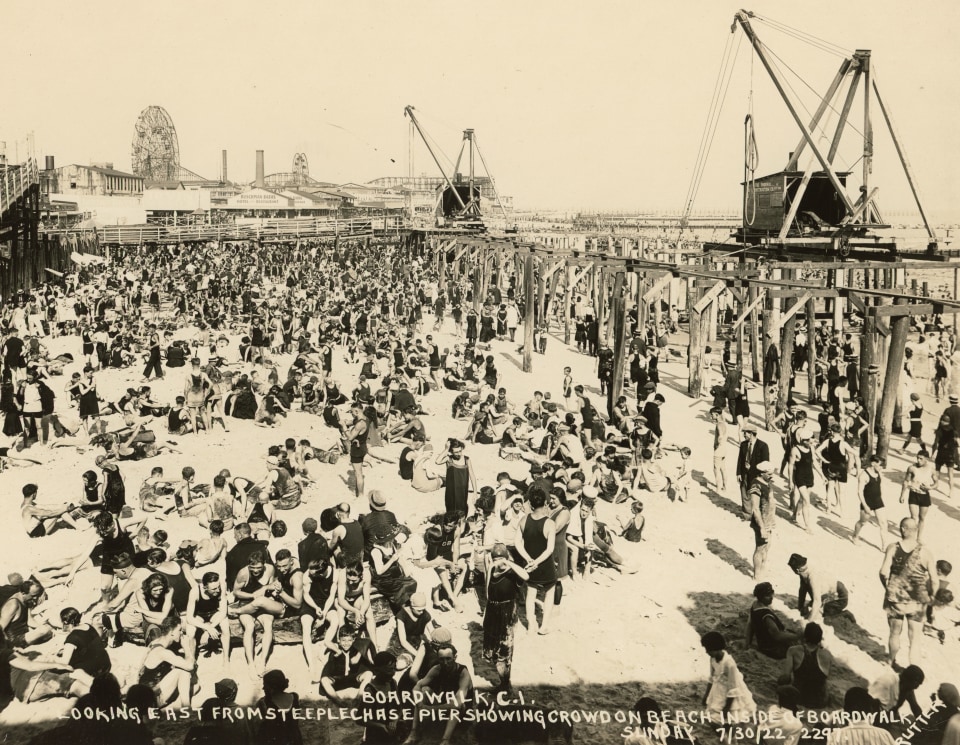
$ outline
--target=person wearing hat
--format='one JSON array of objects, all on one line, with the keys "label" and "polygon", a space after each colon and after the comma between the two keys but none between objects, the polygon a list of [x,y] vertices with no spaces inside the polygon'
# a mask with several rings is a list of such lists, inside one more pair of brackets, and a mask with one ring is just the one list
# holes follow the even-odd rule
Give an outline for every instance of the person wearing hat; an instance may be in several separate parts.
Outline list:
[{"label": "person wearing hat", "polygon": [[785,659],[788,648],[797,642],[800,637],[796,634],[785,630],[785,626],[779,615],[770,607],[775,595],[772,583],[762,582],[755,586],[753,593],[755,600],[750,609],[746,628],[745,643],[748,649],[755,640],[759,651],[768,657],[780,660]]},{"label": "person wearing hat", "polygon": [[405,526],[401,526],[395,514],[387,508],[387,499],[380,490],[372,490],[368,495],[369,513],[359,516],[358,521],[363,532],[365,551],[369,552],[375,541],[375,537],[390,531],[402,532],[409,537],[409,530]]},{"label": "person wearing hat", "polygon": [[245,717],[224,717],[223,710],[235,706],[238,689],[238,683],[230,678],[224,678],[214,683],[214,696],[205,700],[200,707],[198,724],[189,731],[185,742],[193,742],[191,735],[201,741],[201,735],[195,729],[213,730],[213,732],[207,740],[238,745],[252,745],[254,736],[251,727],[250,720]]},{"label": "person wearing hat", "polygon": [[528,572],[511,560],[509,551],[504,544],[496,544],[491,551],[491,561],[487,563],[486,572],[487,604],[484,612],[483,629],[483,655],[486,660],[494,663],[500,679],[499,690],[511,691],[511,671],[514,643],[514,631],[517,621],[517,604],[522,594],[522,585],[529,577]]},{"label": "person wearing hat", "polygon": [[740,489],[742,510],[744,517],[748,519],[752,513],[752,501],[749,495],[749,488],[758,473],[757,464],[770,461],[770,453],[768,444],[757,437],[757,427],[753,424],[748,422],[740,427],[744,438],[739,447],[736,474]]},{"label": "person wearing hat", "polygon": [[763,575],[769,548],[769,543],[775,526],[776,510],[776,503],[771,492],[771,478],[774,467],[770,461],[764,461],[756,465],[757,473],[750,485],[747,493],[750,500],[750,519],[755,538],[755,550],[753,556],[753,575],[755,579],[760,579]]},{"label": "person wearing hat", "polygon": [[763,361],[763,383],[765,388],[778,385],[780,381],[780,356],[778,347],[772,332],[768,331],[765,336],[767,345]]},{"label": "person wearing hat", "polygon": [[267,745],[302,745],[303,741],[298,718],[293,713],[300,708],[300,699],[297,693],[287,691],[289,681],[284,673],[277,668],[266,672],[263,676],[263,697],[257,702],[256,707],[260,714],[261,721],[255,742]]}]

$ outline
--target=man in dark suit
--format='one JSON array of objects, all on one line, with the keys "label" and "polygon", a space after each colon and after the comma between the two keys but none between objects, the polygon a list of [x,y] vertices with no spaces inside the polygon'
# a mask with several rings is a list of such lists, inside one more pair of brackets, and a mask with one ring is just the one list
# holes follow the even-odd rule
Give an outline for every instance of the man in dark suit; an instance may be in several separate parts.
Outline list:
[{"label": "man in dark suit", "polygon": [[740,445],[737,463],[736,475],[740,488],[742,509],[745,517],[749,518],[752,513],[752,500],[748,493],[751,483],[758,473],[756,465],[770,460],[769,446],[757,437],[757,427],[750,422],[742,426],[744,440]]}]

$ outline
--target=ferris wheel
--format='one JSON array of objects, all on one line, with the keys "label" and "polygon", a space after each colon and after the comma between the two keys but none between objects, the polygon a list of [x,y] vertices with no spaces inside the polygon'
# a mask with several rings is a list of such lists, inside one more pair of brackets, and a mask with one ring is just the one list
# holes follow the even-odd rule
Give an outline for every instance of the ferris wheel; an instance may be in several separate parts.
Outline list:
[{"label": "ferris wheel", "polygon": [[179,146],[176,131],[170,115],[160,106],[149,106],[141,112],[136,122],[131,156],[133,173],[148,180],[159,181],[168,181],[177,180],[179,176]]},{"label": "ferris wheel", "polygon": [[304,153],[297,153],[294,157],[292,171],[294,175],[295,179],[298,184],[303,184],[309,181],[309,169],[307,157]]}]

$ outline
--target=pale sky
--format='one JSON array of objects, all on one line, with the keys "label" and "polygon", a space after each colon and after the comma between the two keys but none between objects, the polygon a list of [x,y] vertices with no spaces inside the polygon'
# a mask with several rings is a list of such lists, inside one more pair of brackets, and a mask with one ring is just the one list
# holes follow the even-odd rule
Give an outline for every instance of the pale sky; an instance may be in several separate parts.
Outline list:
[{"label": "pale sky", "polygon": [[[227,148],[231,180],[253,180],[256,148],[265,150],[266,173],[290,170],[295,152],[306,152],[313,178],[339,183],[407,173],[407,126],[403,106],[414,105],[425,128],[452,161],[459,150],[462,129],[472,127],[501,191],[514,197],[517,208],[598,209],[682,209],[736,5],[716,0],[573,2],[569,0],[459,3],[412,0],[397,2],[233,2],[183,1],[48,3],[5,0],[0,7],[5,62],[0,134],[12,156],[13,143],[33,131],[37,156],[55,155],[58,165],[107,161],[128,171],[134,124],[140,111],[151,104],[165,107],[177,127],[183,166],[209,178],[219,177],[221,149]],[[851,2],[758,0],[747,7],[759,15],[848,49],[872,49],[876,78],[914,168],[928,211],[960,215],[960,150],[953,144],[960,112],[960,3],[950,0]],[[739,29],[739,52],[694,209],[737,209],[743,169],[743,121],[752,84],[760,176],[781,169],[800,134]],[[825,91],[841,60],[756,21],[753,26],[810,112],[817,100],[787,66],[819,92]],[[879,204],[887,212],[914,208],[879,111],[873,111],[876,157],[872,184],[880,187]],[[861,146],[849,130],[839,160],[858,171]],[[416,174],[439,175],[420,141],[414,158]],[[863,116],[859,95],[850,120],[862,130]]]}]

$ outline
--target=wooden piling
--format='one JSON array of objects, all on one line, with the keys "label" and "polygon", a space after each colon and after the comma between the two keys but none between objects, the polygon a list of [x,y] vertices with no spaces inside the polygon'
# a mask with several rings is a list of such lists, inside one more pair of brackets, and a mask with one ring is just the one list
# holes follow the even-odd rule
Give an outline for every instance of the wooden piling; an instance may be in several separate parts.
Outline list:
[{"label": "wooden piling", "polygon": [[[907,337],[911,318],[907,315],[891,317],[891,328],[886,371],[883,382],[883,390],[880,405],[879,422],[876,452],[882,462],[886,464],[895,409],[898,401],[900,373],[903,367]],[[906,298],[896,298],[895,305],[904,305],[908,302]]]},{"label": "wooden piling", "polygon": [[613,405],[622,394],[623,388],[624,371],[626,356],[626,332],[627,326],[625,308],[625,299],[619,295],[615,295],[612,302],[612,313],[614,321],[613,371],[608,390],[607,412],[608,416],[612,416]]},{"label": "wooden piling", "polygon": [[876,318],[868,312],[864,319],[863,332],[861,337],[859,366],[860,374],[860,393],[864,400],[866,418],[868,425],[865,435],[867,439],[867,447],[866,451],[868,455],[874,452],[876,436],[876,389],[878,368],[874,367],[875,362],[876,328]]},{"label": "wooden piling", "polygon": [[816,387],[816,361],[817,357],[816,336],[816,298],[810,298],[806,304],[807,346],[807,353],[808,402],[812,403],[818,400],[818,393]]},{"label": "wooden piling", "polygon": [[525,308],[523,357],[522,368],[524,372],[532,372],[532,360],[534,337],[535,288],[534,275],[534,268],[535,256],[531,253],[525,257],[524,278]]}]

